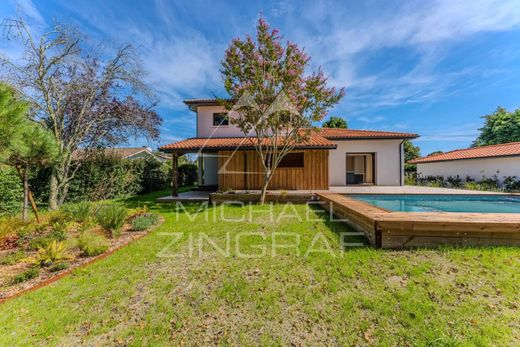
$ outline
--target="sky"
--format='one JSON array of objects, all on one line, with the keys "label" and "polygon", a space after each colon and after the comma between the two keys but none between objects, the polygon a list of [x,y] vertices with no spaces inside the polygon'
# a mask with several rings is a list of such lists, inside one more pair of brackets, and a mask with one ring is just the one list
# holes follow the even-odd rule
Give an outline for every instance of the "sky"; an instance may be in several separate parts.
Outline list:
[{"label": "sky", "polygon": [[[23,16],[34,30],[43,30],[55,21],[65,22],[76,26],[93,42],[102,42],[112,48],[128,42],[137,47],[148,73],[147,80],[154,90],[159,101],[157,111],[164,119],[159,142],[138,139],[132,144],[157,146],[195,136],[195,116],[181,101],[187,98],[226,96],[219,70],[224,51],[232,39],[254,33],[256,22],[260,16],[273,26],[279,28],[285,39],[297,43],[311,56],[310,69],[315,71],[320,65],[329,77],[329,84],[346,89],[346,97],[328,113],[345,118],[352,129],[369,129],[419,133],[421,138],[415,140],[424,155],[437,150],[445,151],[470,146],[483,122],[481,116],[491,113],[499,106],[512,110],[520,106],[520,0],[396,1],[375,0],[331,1],[261,1],[82,0],[1,0],[0,5],[0,18]],[[5,54],[15,54],[15,47],[0,45]]]}]

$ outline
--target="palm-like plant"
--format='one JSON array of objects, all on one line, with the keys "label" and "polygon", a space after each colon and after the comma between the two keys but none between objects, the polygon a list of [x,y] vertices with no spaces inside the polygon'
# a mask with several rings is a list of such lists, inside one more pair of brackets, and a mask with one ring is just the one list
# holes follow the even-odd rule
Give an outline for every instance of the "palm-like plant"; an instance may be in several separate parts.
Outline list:
[{"label": "palm-like plant", "polygon": [[39,249],[37,257],[37,262],[42,266],[49,266],[58,261],[70,259],[65,242],[58,242],[55,239],[44,248]]}]

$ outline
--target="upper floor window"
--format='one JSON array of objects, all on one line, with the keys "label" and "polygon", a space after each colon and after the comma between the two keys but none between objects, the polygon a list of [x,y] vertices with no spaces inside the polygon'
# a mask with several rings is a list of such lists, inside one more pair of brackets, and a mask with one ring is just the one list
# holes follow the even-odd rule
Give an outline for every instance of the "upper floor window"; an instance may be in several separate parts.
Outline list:
[{"label": "upper floor window", "polygon": [[229,125],[229,121],[228,114],[226,113],[213,113],[213,126],[225,126]]}]

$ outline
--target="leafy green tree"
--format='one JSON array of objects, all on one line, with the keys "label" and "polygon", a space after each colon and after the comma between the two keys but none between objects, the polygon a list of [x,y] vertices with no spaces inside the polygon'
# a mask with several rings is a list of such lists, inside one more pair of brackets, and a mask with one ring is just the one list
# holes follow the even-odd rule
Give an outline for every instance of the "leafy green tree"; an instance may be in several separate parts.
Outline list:
[{"label": "leafy green tree", "polygon": [[0,160],[3,161],[7,159],[11,154],[12,143],[18,138],[27,114],[29,110],[29,104],[26,102],[19,99],[14,88],[6,84],[0,83]]},{"label": "leafy green tree", "polygon": [[404,148],[405,170],[406,171],[410,172],[411,171],[416,171],[416,165],[414,164],[408,164],[408,161],[421,157],[420,148],[421,147],[414,145],[411,141],[407,140],[406,139],[403,143]]},{"label": "leafy green tree", "polygon": [[440,150],[436,151],[435,151],[428,154],[427,156],[431,156],[441,154],[445,153],[444,152]]},{"label": "leafy green tree", "polygon": [[344,118],[333,116],[331,116],[328,121],[323,122],[322,127],[327,128],[348,128],[348,124],[346,120]]},{"label": "leafy green tree", "polygon": [[473,146],[480,146],[497,144],[520,141],[520,108],[512,112],[508,112],[505,108],[498,107],[496,111],[491,114],[483,116],[484,120],[484,124],[482,128],[480,128],[480,134],[473,143]]},{"label": "leafy green tree", "polygon": [[19,170],[23,183],[24,196],[23,201],[23,218],[25,222],[28,217],[29,195],[29,185],[28,177],[30,169],[36,166],[47,166],[58,157],[58,148],[55,140],[52,134],[37,123],[27,120],[23,125],[18,138],[13,141],[11,152],[8,162]]},{"label": "leafy green tree", "polygon": [[[55,141],[51,133],[44,129],[41,125],[30,120],[27,116],[29,112],[29,104],[20,98],[15,91],[11,87],[4,85],[0,85],[0,107],[2,107],[0,114],[0,137],[2,140],[2,146],[0,156],[3,164],[15,167],[18,171],[23,183],[23,218],[25,222],[28,217],[28,208],[31,197],[28,180],[29,170],[35,166],[43,166],[48,164],[57,157],[58,149]],[[32,201],[33,210],[38,217],[34,201]]]},{"label": "leafy green tree", "polygon": [[313,73],[307,74],[310,58],[295,43],[283,42],[278,30],[272,28],[261,18],[257,24],[256,39],[249,36],[244,39],[234,39],[226,50],[221,69],[225,88],[232,100],[237,102],[225,104],[230,112],[230,122],[236,125],[245,134],[254,134],[249,138],[262,163],[264,180],[260,200],[263,204],[268,185],[281,160],[296,146],[307,139],[311,134],[312,123],[320,121],[325,117],[329,108],[338,103],[344,94],[344,90],[327,86],[327,79],[321,69]]}]

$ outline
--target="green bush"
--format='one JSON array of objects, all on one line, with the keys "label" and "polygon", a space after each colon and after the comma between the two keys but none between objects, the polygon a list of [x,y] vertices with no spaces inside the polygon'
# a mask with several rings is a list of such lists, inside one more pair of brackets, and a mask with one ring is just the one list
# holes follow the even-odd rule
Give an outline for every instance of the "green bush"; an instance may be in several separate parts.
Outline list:
[{"label": "green bush", "polygon": [[144,214],[133,219],[132,224],[132,230],[135,231],[141,231],[149,229],[151,226],[156,225],[159,221],[159,216],[155,214]]},{"label": "green bush", "polygon": [[67,215],[68,213],[69,218],[79,223],[83,223],[95,215],[96,211],[95,205],[93,203],[86,201],[73,204],[68,204],[63,206],[62,209]]},{"label": "green bush", "polygon": [[112,237],[116,237],[120,236],[122,227],[128,214],[128,210],[123,206],[116,204],[107,204],[100,207],[96,215],[96,220],[100,226],[106,230],[111,232]]},{"label": "green bush", "polygon": [[27,270],[15,276],[11,279],[11,283],[14,284],[25,282],[31,279],[35,278],[39,275],[40,269],[37,267],[32,267]]},{"label": "green bush", "polygon": [[185,164],[183,164],[178,167],[178,182],[179,186],[188,186],[196,184],[198,176],[198,172],[197,165],[189,163]]},{"label": "green bush", "polygon": [[49,266],[53,264],[62,260],[70,258],[70,257],[67,251],[67,245],[63,242],[58,242],[54,240],[46,246],[39,249],[37,257],[37,262],[42,266]]},{"label": "green bush", "polygon": [[70,267],[70,264],[66,262],[63,262],[55,264],[50,267],[49,266],[49,271],[52,272],[56,272],[67,269]]},{"label": "green bush", "polygon": [[0,215],[8,215],[15,214],[21,211],[21,207],[23,194],[23,189],[20,178],[18,174],[14,168],[8,167],[0,167]]},{"label": "green bush", "polygon": [[26,256],[24,251],[23,250],[19,250],[19,251],[12,252],[0,258],[0,265],[14,265]]},{"label": "green bush", "polygon": [[89,257],[98,255],[104,253],[108,248],[108,241],[102,236],[95,233],[89,231],[85,231],[78,239],[78,246],[83,255]]},{"label": "green bush", "polygon": [[54,230],[46,235],[34,237],[30,236],[32,235],[27,235],[20,239],[21,242],[26,241],[30,250],[38,250],[46,247],[53,242],[56,241],[58,242],[66,240],[68,236],[64,230]]}]

